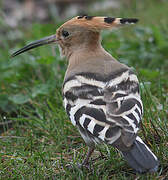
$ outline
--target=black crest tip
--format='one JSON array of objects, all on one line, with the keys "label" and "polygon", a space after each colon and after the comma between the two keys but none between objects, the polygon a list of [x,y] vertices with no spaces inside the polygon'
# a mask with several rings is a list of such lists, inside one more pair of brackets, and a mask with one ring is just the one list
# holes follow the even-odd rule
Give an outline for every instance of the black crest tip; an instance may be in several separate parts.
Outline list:
[{"label": "black crest tip", "polygon": [[120,23],[123,24],[134,24],[138,22],[140,20],[136,18],[122,18],[121,20],[120,18]]}]

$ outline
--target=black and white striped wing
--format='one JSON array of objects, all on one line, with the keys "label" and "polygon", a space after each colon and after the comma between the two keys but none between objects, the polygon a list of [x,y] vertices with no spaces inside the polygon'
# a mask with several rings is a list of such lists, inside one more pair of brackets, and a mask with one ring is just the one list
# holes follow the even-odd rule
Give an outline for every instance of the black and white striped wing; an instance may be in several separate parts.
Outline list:
[{"label": "black and white striped wing", "polygon": [[79,74],[66,81],[65,82],[63,87],[64,105],[73,125],[77,126],[82,136],[88,145],[94,142],[105,142],[109,144],[113,144],[114,143],[122,138],[122,140],[126,146],[130,146],[135,139],[137,132],[139,128],[139,123],[141,119],[143,109],[142,108],[142,104],[139,93],[139,87],[137,77],[129,69],[124,69],[117,73],[110,75],[107,77],[95,76],[95,74]]},{"label": "black and white striped wing", "polygon": [[71,78],[70,78],[64,82],[63,89],[64,105],[67,113],[73,125],[77,126],[81,135],[87,144],[92,144],[96,142],[103,141],[105,140],[104,133],[108,128],[109,126],[106,121],[106,104],[103,99],[104,97],[103,89],[104,89],[106,83],[103,77],[94,73],[82,73],[76,75]]},{"label": "black and white striped wing", "polygon": [[113,131],[114,127],[119,129],[116,129],[116,139],[114,137],[112,132],[109,135],[107,139],[109,143],[115,141],[120,136],[120,138],[124,144],[128,147],[133,143],[137,135],[137,133],[139,129],[139,125],[142,117],[143,111],[143,107],[139,92],[139,83],[136,75],[130,70],[126,70],[117,74],[117,75],[112,77],[106,85],[104,92],[104,100],[106,103],[106,115],[107,121],[114,123],[115,124],[111,127],[111,131]]}]

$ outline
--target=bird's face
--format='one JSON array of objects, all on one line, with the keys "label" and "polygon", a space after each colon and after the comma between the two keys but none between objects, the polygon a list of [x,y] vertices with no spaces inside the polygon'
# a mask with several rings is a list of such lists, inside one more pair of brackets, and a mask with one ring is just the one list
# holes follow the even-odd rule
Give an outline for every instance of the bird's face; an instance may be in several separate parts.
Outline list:
[{"label": "bird's face", "polygon": [[61,55],[64,56],[68,57],[74,52],[78,52],[76,51],[86,49],[90,48],[90,49],[95,47],[95,46],[99,41],[99,32],[96,32],[81,26],[70,24],[66,24],[62,26],[56,31],[56,35],[57,43],[59,47]]},{"label": "bird's face", "polygon": [[49,36],[33,42],[24,47],[12,54],[12,57],[16,56],[24,52],[37,47],[48,44],[55,43],[60,47],[60,51],[62,55],[68,57],[73,53],[79,50],[84,50],[82,49],[88,50],[92,50],[96,48],[100,43],[100,31],[104,29],[110,29],[116,26],[124,24],[133,24],[137,22],[139,20],[135,19],[116,18],[104,17],[100,17],[82,16],[78,16],[66,22],[61,26],[57,29],[56,34]]},{"label": "bird's face", "polygon": [[81,38],[81,32],[78,28],[71,25],[68,26],[64,25],[66,26],[62,26],[56,31],[57,43],[58,44],[61,56],[66,56],[70,55],[70,53],[72,50],[73,46],[75,46],[79,43],[76,42],[79,41]]}]

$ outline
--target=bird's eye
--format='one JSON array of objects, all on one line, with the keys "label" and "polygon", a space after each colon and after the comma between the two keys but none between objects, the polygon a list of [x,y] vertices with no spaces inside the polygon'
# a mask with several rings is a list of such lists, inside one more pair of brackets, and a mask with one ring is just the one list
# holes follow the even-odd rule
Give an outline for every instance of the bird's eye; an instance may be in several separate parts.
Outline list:
[{"label": "bird's eye", "polygon": [[69,32],[64,30],[62,30],[62,34],[64,37],[68,37],[69,36]]}]

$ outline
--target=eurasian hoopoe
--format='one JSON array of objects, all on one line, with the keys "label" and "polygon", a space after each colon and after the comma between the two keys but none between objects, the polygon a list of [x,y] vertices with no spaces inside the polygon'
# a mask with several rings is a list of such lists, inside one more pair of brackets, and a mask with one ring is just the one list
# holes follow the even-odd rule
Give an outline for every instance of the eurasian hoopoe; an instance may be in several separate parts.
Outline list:
[{"label": "eurasian hoopoe", "polygon": [[143,106],[139,91],[139,83],[137,77],[131,69],[127,66],[118,62],[107,52],[103,48],[101,45],[100,31],[106,29],[110,29],[125,24],[132,24],[137,23],[138,19],[126,18],[96,17],[88,16],[78,16],[63,24],[60,28],[57,29],[56,34],[31,43],[28,45],[17,51],[12,55],[13,57],[19,54],[36,47],[47,44],[54,43],[58,44],[61,55],[66,57],[68,60],[68,67],[65,75],[62,92],[63,90],[64,107],[73,125],[76,126],[85,142],[89,147],[88,154],[82,165],[86,165],[95,147],[95,144],[104,143],[111,145],[119,150],[130,166],[138,172],[153,172],[157,171],[159,163],[156,156],[155,156],[137,134],[139,129],[140,122],[143,114]]}]

